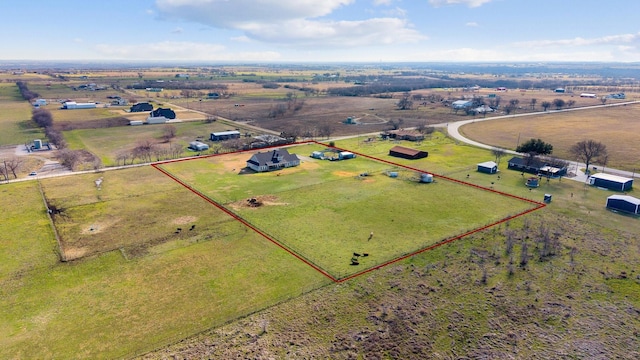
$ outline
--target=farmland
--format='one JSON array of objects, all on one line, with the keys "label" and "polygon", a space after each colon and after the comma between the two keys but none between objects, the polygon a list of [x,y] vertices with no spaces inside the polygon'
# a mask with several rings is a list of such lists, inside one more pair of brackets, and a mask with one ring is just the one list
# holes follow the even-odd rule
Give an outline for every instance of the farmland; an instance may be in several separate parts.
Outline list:
[{"label": "farmland", "polygon": [[[351,160],[334,162],[306,158],[300,167],[282,170],[275,175],[271,173],[237,175],[251,154],[241,153],[162,165],[163,169],[206,196],[221,204],[278,242],[327,272],[334,278],[340,278],[414,252],[444,240],[535,208],[534,204],[442,179],[432,184],[421,184],[415,178],[419,173],[396,166],[360,157]],[[349,261],[354,252],[370,254],[359,267],[352,266]],[[289,148],[293,152],[299,151],[310,153],[324,148],[317,145],[303,145]],[[247,205],[246,198],[265,199],[265,205],[257,209]],[[492,214],[488,214],[482,210],[491,201],[493,208]],[[399,178],[392,178],[387,175],[388,171],[399,173]],[[370,233],[376,234],[374,239],[368,238]]]},{"label": "farmland", "polygon": [[[482,117],[453,111],[446,103],[460,98],[495,94],[494,86],[471,92],[459,84],[495,81],[490,74],[451,75],[453,86],[410,90],[413,107],[400,111],[396,105],[403,92],[385,92],[368,96],[334,96],[329,90],[352,87],[355,77],[411,80],[399,70],[336,68],[340,79],[316,77],[315,70],[236,66],[177,80],[175,74],[197,71],[187,67],[117,70],[89,70],[53,75],[0,73],[0,101],[6,111],[0,117],[1,158],[15,156],[15,146],[45,135],[29,121],[31,106],[21,98],[14,81],[24,81],[44,98],[70,150],[94,153],[106,167],[147,161],[120,157],[146,140],[157,147],[181,146],[180,157],[197,154],[183,148],[192,140],[206,141],[210,132],[235,129],[252,135],[285,131],[357,153],[359,157],[345,161],[315,160],[308,155],[327,146],[315,143],[289,147],[302,158],[302,166],[257,175],[242,170],[253,150],[238,153],[234,142],[207,142],[212,148],[196,159],[114,170],[107,168],[65,177],[40,177],[40,167],[62,152],[28,154],[17,177],[34,181],[0,184],[0,260],[0,358],[376,358],[380,357],[559,358],[638,358],[640,323],[639,218],[605,209],[605,198],[613,193],[567,178],[542,180],[539,188],[524,187],[524,174],[506,169],[507,155],[499,161],[499,174],[477,173],[476,163],[498,159],[490,152],[448,138],[445,123]],[[567,148],[585,137],[604,142],[610,153],[606,167],[637,170],[637,104],[618,107],[547,113],[503,120],[478,121],[461,128],[467,138],[511,149],[519,142],[538,137],[554,145],[554,155],[569,160]],[[531,85],[498,93],[504,105],[519,99],[515,114],[540,112],[542,101],[574,100],[573,108],[600,105],[602,99],[578,98],[579,91],[627,92],[627,101],[638,100],[638,93],[622,85],[576,86],[565,95]],[[113,105],[89,110],[58,110],[57,98],[107,103],[111,94],[176,109],[175,137],[164,139],[165,125],[123,126],[129,120],[147,117]],[[377,134],[389,129],[441,124],[418,142],[384,140]],[[429,157],[412,161],[388,156],[395,144],[429,152]],[[168,85],[157,93],[127,87],[145,79]],[[474,231],[536,207],[547,193],[554,197],[545,207],[479,231]],[[109,85],[105,91],[72,90],[76,86],[92,82]],[[416,180],[421,171],[435,174],[436,182],[422,185]],[[457,240],[423,252],[419,251],[452,237]],[[351,266],[352,253],[369,254]],[[213,89],[222,93],[219,99],[205,98]],[[536,82],[535,77],[517,77],[507,80]],[[170,179],[158,169],[171,173],[186,186]],[[344,124],[346,117],[356,118],[358,125]],[[430,101],[431,95],[440,95],[445,101]],[[248,206],[253,197],[261,206]],[[640,197],[636,188],[626,194]],[[37,169],[39,177],[27,175]]]}]

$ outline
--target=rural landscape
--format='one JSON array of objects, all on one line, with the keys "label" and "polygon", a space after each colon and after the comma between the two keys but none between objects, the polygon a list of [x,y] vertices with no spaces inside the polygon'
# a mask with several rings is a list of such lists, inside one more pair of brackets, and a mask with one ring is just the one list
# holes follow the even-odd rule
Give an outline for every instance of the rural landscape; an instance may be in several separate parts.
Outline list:
[{"label": "rural landscape", "polygon": [[460,358],[640,358],[640,225],[637,180],[640,167],[639,123],[640,89],[634,65],[597,68],[575,64],[500,66],[430,64],[332,65],[69,66],[53,64],[3,65],[0,75],[0,207],[4,210],[0,224],[0,357],[10,359],[53,358],[127,358],[152,359],[231,358],[441,359]]}]

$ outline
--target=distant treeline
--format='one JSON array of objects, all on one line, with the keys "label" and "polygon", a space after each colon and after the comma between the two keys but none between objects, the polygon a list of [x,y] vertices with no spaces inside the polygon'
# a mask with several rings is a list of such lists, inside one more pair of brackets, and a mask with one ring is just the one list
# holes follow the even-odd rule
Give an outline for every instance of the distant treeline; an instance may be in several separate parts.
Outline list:
[{"label": "distant treeline", "polygon": [[157,81],[153,80],[147,80],[140,83],[133,84],[126,87],[129,89],[133,89],[160,88],[174,90],[180,90],[184,89],[195,90],[227,90],[228,86],[226,84],[222,84],[214,82],[198,81],[175,81],[158,83]]},{"label": "distant treeline", "polygon": [[[508,89],[553,89],[566,86],[589,86],[602,85],[598,80],[573,80],[573,81],[549,79],[532,80],[504,79],[487,80],[479,79],[452,78],[445,75],[437,78],[429,77],[408,78],[400,76],[393,76],[368,76],[348,77],[344,80],[358,85],[349,87],[337,88],[332,88],[327,91],[328,95],[345,96],[364,96],[380,94],[403,92],[409,92],[423,89],[446,88],[462,88],[474,86],[479,86],[483,88],[493,88],[504,87]],[[409,74],[413,77],[417,74]]]},{"label": "distant treeline", "polygon": [[28,89],[27,83],[22,81],[17,81],[16,84],[20,92],[22,97],[26,100],[30,101],[40,96],[39,94]]}]

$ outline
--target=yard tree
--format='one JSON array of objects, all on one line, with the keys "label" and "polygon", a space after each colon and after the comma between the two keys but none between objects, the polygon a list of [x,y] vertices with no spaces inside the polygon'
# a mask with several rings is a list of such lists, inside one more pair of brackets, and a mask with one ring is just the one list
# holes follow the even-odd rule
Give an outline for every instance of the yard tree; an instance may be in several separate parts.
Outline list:
[{"label": "yard tree", "polygon": [[39,126],[45,128],[51,126],[53,123],[53,117],[50,111],[46,109],[37,108],[32,111],[32,120]]},{"label": "yard tree", "polygon": [[570,153],[575,156],[586,164],[587,171],[589,170],[589,166],[592,161],[599,158],[604,158],[608,159],[608,154],[607,150],[606,145],[594,140],[583,140],[573,145],[569,150]]},{"label": "yard tree", "polygon": [[536,98],[532,98],[531,100],[530,98],[530,104],[531,110],[535,110],[535,105],[536,107],[537,100]]},{"label": "yard tree", "polygon": [[173,125],[165,125],[163,128],[162,138],[165,142],[169,142],[176,136],[177,132],[177,128]]},{"label": "yard tree", "polygon": [[541,104],[542,107],[544,111],[547,111],[550,106],[551,106],[551,102],[547,101],[543,101]]},{"label": "yard tree", "polygon": [[498,148],[492,148],[491,152],[495,157],[495,161],[498,166],[500,163],[501,158],[506,155],[506,151],[504,149]]},{"label": "yard tree", "polygon": [[545,142],[540,139],[533,139],[533,138],[519,145],[516,149],[517,152],[530,154],[532,153],[536,155],[546,155],[551,154],[553,150],[553,146],[550,144]]},{"label": "yard tree", "polygon": [[600,100],[603,105],[607,102],[607,97],[603,96]]},{"label": "yard tree", "polygon": [[410,99],[410,95],[409,92],[404,92],[401,98],[396,105],[400,110],[407,110],[412,108],[413,103]]},{"label": "yard tree", "polygon": [[576,100],[568,100],[566,103],[567,107],[571,108],[572,107],[574,106],[576,102],[574,101]]},{"label": "yard tree", "polygon": [[559,98],[557,98],[553,100],[553,104],[556,108],[558,110],[562,109],[566,104],[564,100]]}]

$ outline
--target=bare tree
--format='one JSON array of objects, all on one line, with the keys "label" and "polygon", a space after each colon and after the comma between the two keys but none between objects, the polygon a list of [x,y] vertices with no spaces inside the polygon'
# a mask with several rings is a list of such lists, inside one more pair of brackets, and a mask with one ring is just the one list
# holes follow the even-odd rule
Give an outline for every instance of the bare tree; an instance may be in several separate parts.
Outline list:
[{"label": "bare tree", "polygon": [[147,139],[148,140],[143,140],[138,142],[136,146],[132,152],[133,156],[139,159],[144,162],[152,162],[152,156],[154,149],[156,145],[152,141]]},{"label": "bare tree", "polygon": [[67,149],[62,149],[64,150],[59,151],[57,156],[59,160],[62,165],[67,167],[73,171],[81,160],[81,156],[80,151]]},{"label": "bare tree", "polygon": [[547,101],[543,101],[541,104],[542,107],[545,112],[546,112],[551,105],[552,105],[551,102]]},{"label": "bare tree", "polygon": [[396,105],[397,106],[399,110],[407,110],[412,108],[413,103],[410,99],[410,93],[408,92],[403,93],[403,94],[401,98]]},{"label": "bare tree", "polygon": [[573,145],[569,150],[570,153],[585,162],[587,173],[589,170],[589,166],[592,161],[598,158],[603,157],[608,157],[608,153],[605,145],[601,143],[594,140],[583,140]]},{"label": "bare tree", "polygon": [[396,130],[400,128],[404,122],[404,120],[403,119],[400,119],[396,120],[391,120],[390,119],[389,124],[392,130]]},{"label": "bare tree", "polygon": [[535,110],[535,105],[536,107],[537,100],[536,98],[532,98],[531,100],[530,98],[530,104],[531,110]]},{"label": "bare tree", "polygon": [[504,149],[498,148],[492,148],[491,152],[494,155],[496,164],[499,166],[501,158],[506,155],[506,151]]},{"label": "bare tree", "polygon": [[22,160],[18,158],[11,158],[7,161],[6,159],[4,162],[5,174],[8,170],[9,171],[13,174],[14,178],[17,178],[17,173],[20,169],[22,164],[23,164],[23,160]]},{"label": "bare tree", "polygon": [[606,104],[607,100],[608,100],[607,97],[604,96],[600,98],[600,100],[603,105]]},{"label": "bare tree", "polygon": [[575,100],[568,100],[566,103],[567,107],[570,108],[574,106],[576,102]]},{"label": "bare tree", "polygon": [[559,98],[553,100],[553,104],[556,108],[558,110],[562,109],[566,104],[564,100]]},{"label": "bare tree", "polygon": [[176,137],[177,132],[177,128],[173,125],[165,125],[163,129],[162,138],[165,142],[170,142],[172,138]]},{"label": "bare tree", "polygon": [[327,139],[330,138],[330,137],[334,130],[332,125],[328,123],[327,123],[320,125],[318,128],[318,134],[321,136],[325,136]]}]

